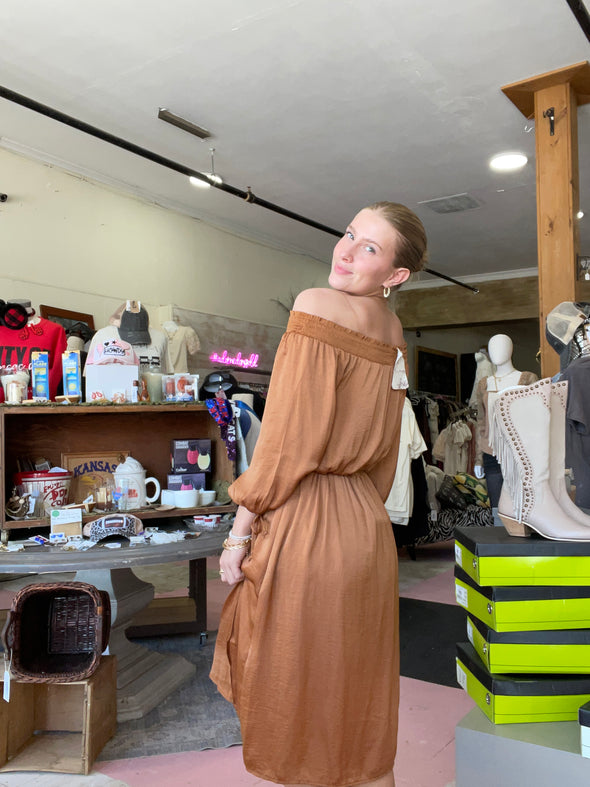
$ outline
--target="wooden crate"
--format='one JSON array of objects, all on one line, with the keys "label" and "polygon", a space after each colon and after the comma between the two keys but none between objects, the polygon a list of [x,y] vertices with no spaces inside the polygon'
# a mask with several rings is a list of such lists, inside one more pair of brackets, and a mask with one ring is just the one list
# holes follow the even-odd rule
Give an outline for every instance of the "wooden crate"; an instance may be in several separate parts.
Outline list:
[{"label": "wooden crate", "polygon": [[47,771],[88,775],[97,756],[116,730],[116,657],[103,656],[95,673],[86,680],[68,683],[48,684],[11,681],[10,703],[0,700],[0,771]]}]

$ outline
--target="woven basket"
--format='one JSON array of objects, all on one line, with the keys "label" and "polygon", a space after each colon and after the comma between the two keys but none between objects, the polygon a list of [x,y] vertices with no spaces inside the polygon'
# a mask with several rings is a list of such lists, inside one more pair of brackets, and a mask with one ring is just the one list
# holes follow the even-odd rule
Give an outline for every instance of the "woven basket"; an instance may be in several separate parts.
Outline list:
[{"label": "woven basket", "polygon": [[97,669],[101,654],[107,646],[110,630],[110,600],[107,592],[83,582],[63,582],[59,583],[36,583],[25,586],[15,595],[2,635],[5,651],[12,654],[12,676],[18,681],[56,683],[84,680]]}]

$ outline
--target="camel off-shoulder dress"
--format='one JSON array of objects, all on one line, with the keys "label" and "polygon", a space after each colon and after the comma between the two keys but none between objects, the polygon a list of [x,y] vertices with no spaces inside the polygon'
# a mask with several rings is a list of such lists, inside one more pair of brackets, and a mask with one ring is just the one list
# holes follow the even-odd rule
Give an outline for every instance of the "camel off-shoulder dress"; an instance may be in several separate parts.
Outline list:
[{"label": "camel off-shoulder dress", "polygon": [[250,467],[229,489],[234,501],[255,513],[251,554],[241,565],[246,579],[232,590],[223,608],[211,676],[225,698],[234,703],[240,719],[246,768],[253,774],[273,782],[340,787],[377,779],[393,768],[396,748],[399,687],[397,555],[391,524],[383,505],[394,479],[405,390],[391,387],[398,349],[326,320],[300,312],[292,312],[276,356],[261,432]]}]

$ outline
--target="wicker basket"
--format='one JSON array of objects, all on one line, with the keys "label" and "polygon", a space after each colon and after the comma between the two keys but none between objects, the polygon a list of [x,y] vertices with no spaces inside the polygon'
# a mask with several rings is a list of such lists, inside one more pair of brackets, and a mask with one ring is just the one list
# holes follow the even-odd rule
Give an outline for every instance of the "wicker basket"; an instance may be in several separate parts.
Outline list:
[{"label": "wicker basket", "polygon": [[83,582],[63,582],[59,583],[36,583],[25,586],[15,595],[2,635],[5,650],[12,653],[12,674],[15,679],[30,682],[57,683],[79,681],[87,678],[97,669],[101,654],[107,646],[110,629],[110,600],[107,592]]}]

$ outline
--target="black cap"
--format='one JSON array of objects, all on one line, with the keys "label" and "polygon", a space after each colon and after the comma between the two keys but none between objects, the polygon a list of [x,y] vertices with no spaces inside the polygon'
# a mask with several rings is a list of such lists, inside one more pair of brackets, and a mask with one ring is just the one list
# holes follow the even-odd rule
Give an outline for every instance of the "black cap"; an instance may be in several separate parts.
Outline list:
[{"label": "black cap", "polygon": [[122,312],[119,330],[120,338],[132,345],[151,345],[151,339],[149,329],[149,315],[143,306],[140,306],[139,311],[131,311],[126,309]]}]

